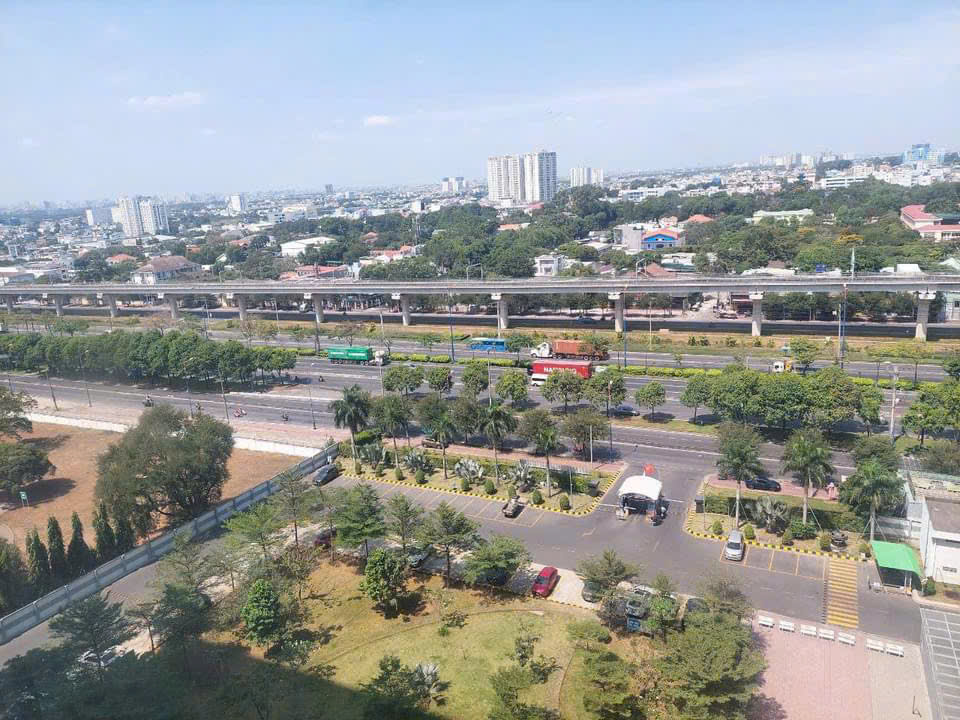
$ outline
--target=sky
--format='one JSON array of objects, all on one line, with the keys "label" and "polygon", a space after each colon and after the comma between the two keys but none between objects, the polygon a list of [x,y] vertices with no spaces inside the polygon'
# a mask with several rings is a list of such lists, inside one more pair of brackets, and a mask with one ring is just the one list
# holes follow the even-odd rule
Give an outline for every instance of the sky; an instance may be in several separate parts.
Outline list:
[{"label": "sky", "polygon": [[620,171],[750,161],[768,153],[897,151],[916,141],[956,150],[960,143],[960,2],[781,2],[540,2],[271,2],[28,2],[0,0],[0,204],[188,192],[229,192],[429,183],[451,174],[483,179],[488,155],[555,149],[561,176],[580,164]]}]

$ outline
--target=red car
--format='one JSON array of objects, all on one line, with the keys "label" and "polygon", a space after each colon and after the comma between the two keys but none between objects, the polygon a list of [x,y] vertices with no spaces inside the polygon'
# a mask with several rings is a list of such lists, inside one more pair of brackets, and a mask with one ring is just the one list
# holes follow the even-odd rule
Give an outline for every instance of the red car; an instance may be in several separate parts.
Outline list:
[{"label": "red car", "polygon": [[559,580],[559,574],[555,567],[549,566],[543,568],[532,585],[532,594],[541,597],[547,597],[552,592]]}]

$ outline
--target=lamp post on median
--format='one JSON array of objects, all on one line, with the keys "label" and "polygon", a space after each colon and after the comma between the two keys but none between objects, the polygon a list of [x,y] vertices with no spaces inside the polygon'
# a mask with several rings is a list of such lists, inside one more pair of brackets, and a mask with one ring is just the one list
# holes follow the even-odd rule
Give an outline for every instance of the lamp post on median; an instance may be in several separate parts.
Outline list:
[{"label": "lamp post on median", "polygon": [[315,431],[317,428],[314,410],[312,395],[312,390],[308,385],[308,394],[310,402],[310,407],[312,426]]},{"label": "lamp post on median", "polygon": [[83,361],[84,357],[87,353],[84,351],[79,354],[79,365],[81,373],[82,380],[84,384],[87,398],[88,400],[88,407],[92,407],[92,403],[90,391],[85,374],[84,362]]},{"label": "lamp post on median", "polygon": [[[891,401],[889,423],[889,435],[892,441],[894,438],[895,411],[897,386],[899,379],[899,371],[897,365],[892,365],[893,375],[892,392]],[[885,364],[889,365],[891,363],[887,362]]]},{"label": "lamp post on median", "polygon": [[45,374],[46,378],[50,392],[52,401],[54,405],[55,411],[59,411],[59,409],[53,388],[50,378],[49,367],[47,367]]}]

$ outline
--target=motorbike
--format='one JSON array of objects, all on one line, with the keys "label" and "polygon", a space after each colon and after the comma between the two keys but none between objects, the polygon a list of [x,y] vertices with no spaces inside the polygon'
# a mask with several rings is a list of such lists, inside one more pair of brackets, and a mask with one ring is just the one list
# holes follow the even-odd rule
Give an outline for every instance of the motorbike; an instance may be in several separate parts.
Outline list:
[{"label": "motorbike", "polygon": [[284,422],[290,421],[289,420],[289,415],[285,413],[282,413],[281,416]]},{"label": "motorbike", "polygon": [[152,399],[148,396],[143,401],[143,405],[146,407],[153,407],[154,403]]}]

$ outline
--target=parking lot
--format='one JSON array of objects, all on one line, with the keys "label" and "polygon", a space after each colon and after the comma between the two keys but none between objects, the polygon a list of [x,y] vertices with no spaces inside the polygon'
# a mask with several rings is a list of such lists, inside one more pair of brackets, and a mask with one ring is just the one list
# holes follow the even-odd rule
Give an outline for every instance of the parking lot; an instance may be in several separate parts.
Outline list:
[{"label": "parking lot", "polygon": [[939,720],[960,720],[960,615],[946,612],[922,608],[921,612],[923,631],[923,658],[931,697],[939,709]]},{"label": "parking lot", "polygon": [[826,578],[827,562],[826,557],[809,555],[794,552],[747,546],[744,559],[739,562],[726,560],[723,556],[723,548],[722,543],[718,555],[719,561],[726,565],[742,565],[753,568],[815,580],[822,582]]}]

